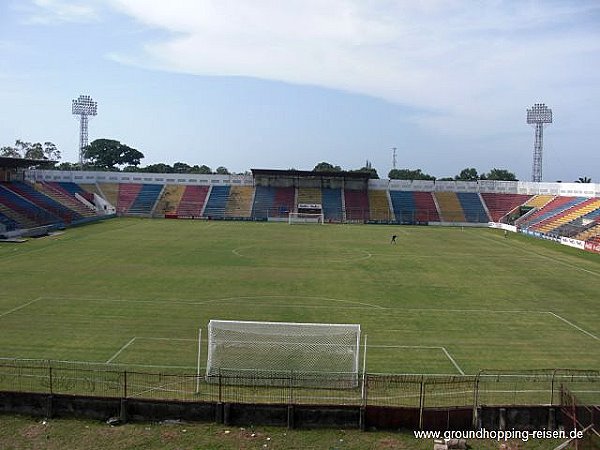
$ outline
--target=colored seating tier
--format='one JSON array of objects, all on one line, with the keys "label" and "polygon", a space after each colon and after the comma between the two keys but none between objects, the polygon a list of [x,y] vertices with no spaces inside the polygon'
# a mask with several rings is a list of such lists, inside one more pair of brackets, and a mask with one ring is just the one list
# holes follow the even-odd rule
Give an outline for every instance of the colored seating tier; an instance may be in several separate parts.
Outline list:
[{"label": "colored seating tier", "polygon": [[203,216],[210,218],[215,218],[219,219],[224,217],[231,186],[213,186],[212,188],[204,210]]},{"label": "colored seating tier", "polygon": [[467,220],[464,215],[463,209],[456,193],[454,192],[437,192],[434,194],[440,209],[440,217],[443,222],[466,222]]},{"label": "colored seating tier", "polygon": [[11,217],[10,209],[4,205],[0,204],[0,226],[0,231],[11,231],[22,227],[20,223],[16,220]]},{"label": "colored seating tier", "polygon": [[273,207],[273,203],[275,198],[276,188],[274,187],[256,186],[254,200],[252,208],[252,216],[257,219],[265,219],[270,216],[269,212]]},{"label": "colored seating tier", "polygon": [[487,223],[490,219],[486,210],[478,193],[470,193],[460,192],[456,194],[461,205],[466,221],[472,223]]},{"label": "colored seating tier", "polygon": [[525,206],[530,206],[538,208],[540,208],[544,206],[556,197],[549,195],[535,195],[535,196],[529,199],[524,205]]},{"label": "colored seating tier", "polygon": [[183,185],[179,185],[167,184],[164,189],[158,201],[155,211],[156,214],[175,214],[180,203],[184,192],[187,186]]},{"label": "colored seating tier", "polygon": [[298,188],[298,193],[297,204],[322,204],[322,198],[321,189],[317,188]]},{"label": "colored seating tier", "polygon": [[[600,207],[584,215],[579,217],[572,221],[563,224],[552,230],[552,234],[568,237],[574,237],[577,235],[585,233],[596,226],[596,224],[600,223]],[[584,240],[588,237],[594,235],[594,233],[590,233],[585,237],[576,239]]]},{"label": "colored seating tier", "polygon": [[[2,194],[4,191],[0,188],[0,212],[6,219],[2,221],[6,226],[8,231],[16,229],[25,228],[31,228],[36,226],[39,224],[37,222],[26,215],[22,213],[17,211],[9,206],[10,202],[6,199],[4,199]],[[3,200],[7,202],[8,205],[3,204]]]},{"label": "colored seating tier", "polygon": [[546,233],[552,232],[560,226],[576,220],[600,208],[600,199],[592,198],[591,199],[585,200],[565,210],[534,225],[531,228],[538,231]]},{"label": "colored seating tier", "polygon": [[598,235],[600,235],[600,218],[597,217],[593,223],[585,230],[575,235],[574,238],[579,240],[586,241],[593,238]]},{"label": "colored seating tier", "polygon": [[209,186],[186,186],[176,211],[177,216],[202,217],[202,211],[205,205],[209,190]]},{"label": "colored seating tier", "polygon": [[65,206],[52,198],[37,190],[30,184],[22,182],[11,182],[8,186],[12,191],[30,201],[30,202],[60,218],[62,222],[69,224],[82,218],[81,214]]},{"label": "colored seating tier", "polygon": [[390,221],[392,218],[390,207],[386,190],[369,190],[368,192],[369,204],[370,208],[369,212],[370,220],[381,221]]},{"label": "colored seating tier", "polygon": [[416,223],[416,208],[414,196],[412,191],[390,191],[390,197],[396,221],[400,223]]},{"label": "colored seating tier", "polygon": [[501,218],[516,208],[522,205],[529,200],[532,196],[520,194],[507,194],[483,193],[481,195],[487,207],[493,222],[499,222]]},{"label": "colored seating tier", "polygon": [[346,220],[353,221],[365,221],[369,220],[369,197],[366,191],[362,190],[356,190],[344,189],[344,198],[346,214]]},{"label": "colored seating tier", "polygon": [[325,221],[338,222],[342,221],[343,217],[342,204],[342,192],[340,188],[323,188],[321,193],[322,199],[322,210]]},{"label": "colored seating tier", "polygon": [[127,212],[135,200],[142,188],[142,184],[130,184],[124,183],[119,185],[119,193],[117,203],[117,214],[123,214]]},{"label": "colored seating tier", "polygon": [[296,189],[293,187],[278,187],[275,191],[273,201],[273,215],[279,217],[288,217],[289,213],[290,212],[294,211],[294,205],[296,193]]},{"label": "colored seating tier", "polygon": [[[79,200],[70,192],[64,189],[59,183],[43,182],[34,184],[37,189],[44,194],[62,204],[70,209],[75,211],[83,217],[87,217],[88,218],[96,216],[95,210],[87,206]],[[72,183],[79,191],[79,186],[73,183]],[[80,196],[79,192],[77,192]]]},{"label": "colored seating tier", "polygon": [[435,222],[439,222],[440,220],[438,211],[433,197],[433,193],[428,192],[415,191],[413,194],[415,200],[416,212],[416,221],[419,223],[425,223],[430,221]]},{"label": "colored seating tier", "polygon": [[75,183],[69,182],[48,182],[49,186],[55,187],[75,198],[77,194],[85,199],[91,203],[93,203],[93,191],[89,191],[85,190],[82,186]]},{"label": "colored seating tier", "polygon": [[8,187],[13,183],[0,183],[0,203],[21,216],[28,222],[18,221],[23,225],[28,228],[44,225],[63,223],[63,221],[57,216],[33,203],[15,192]]},{"label": "colored seating tier", "polygon": [[250,218],[252,210],[253,187],[249,186],[232,186],[230,192],[225,211],[225,217]]},{"label": "colored seating tier", "polygon": [[100,196],[101,197],[103,197],[102,193],[98,188],[98,187],[95,183],[91,184],[87,183],[88,184],[84,183],[78,185],[84,191],[90,194],[92,194],[92,198],[94,193]]},{"label": "colored seating tier", "polygon": [[137,196],[136,196],[127,213],[137,215],[147,215],[152,213],[153,209],[157,202],[159,196],[163,189],[164,185],[160,184],[143,184]]},{"label": "colored seating tier", "polygon": [[109,203],[116,208],[118,203],[119,191],[119,184],[115,183],[98,183],[97,185],[101,193],[101,196]]},{"label": "colored seating tier", "polygon": [[540,209],[536,211],[522,220],[516,221],[521,228],[528,228],[546,219],[556,215],[577,204],[585,200],[585,198],[573,197],[556,197]]}]

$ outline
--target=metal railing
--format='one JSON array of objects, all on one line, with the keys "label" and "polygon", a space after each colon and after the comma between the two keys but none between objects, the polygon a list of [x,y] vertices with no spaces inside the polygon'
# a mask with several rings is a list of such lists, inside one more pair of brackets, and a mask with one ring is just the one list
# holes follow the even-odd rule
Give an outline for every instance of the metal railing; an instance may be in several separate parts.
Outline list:
[{"label": "metal railing", "polygon": [[0,391],[77,395],[104,397],[219,402],[229,403],[304,404],[431,408],[466,407],[475,409],[481,406],[526,405],[560,405],[561,388],[568,388],[583,404],[600,405],[600,371],[547,370],[516,373],[498,372],[481,372],[476,375],[410,375],[366,374],[350,379],[348,374],[324,374],[296,373],[272,375],[268,373],[221,374],[210,377],[188,373],[175,369],[158,372],[135,370],[110,364],[38,360],[2,359],[0,363]]}]

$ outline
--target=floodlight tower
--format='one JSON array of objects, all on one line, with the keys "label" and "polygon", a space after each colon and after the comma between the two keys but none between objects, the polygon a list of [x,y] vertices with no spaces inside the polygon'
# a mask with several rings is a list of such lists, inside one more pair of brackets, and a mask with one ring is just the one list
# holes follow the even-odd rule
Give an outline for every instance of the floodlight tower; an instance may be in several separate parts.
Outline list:
[{"label": "floodlight tower", "polygon": [[84,154],[83,156],[84,149],[88,144],[88,116],[97,116],[97,102],[93,101],[89,95],[80,95],[78,99],[72,101],[72,114],[78,116],[80,123],[79,157],[79,163],[82,168],[84,161]]},{"label": "floodlight tower", "polygon": [[393,154],[392,163],[392,167],[395,171],[396,167],[397,160],[396,158],[397,154],[396,153],[397,148],[395,147],[392,148]]},{"label": "floodlight tower", "polygon": [[542,103],[536,103],[531,109],[527,109],[527,123],[535,125],[535,136],[533,162],[532,179],[533,182],[542,182],[542,161],[543,139],[543,130],[544,124],[552,123],[552,110]]}]

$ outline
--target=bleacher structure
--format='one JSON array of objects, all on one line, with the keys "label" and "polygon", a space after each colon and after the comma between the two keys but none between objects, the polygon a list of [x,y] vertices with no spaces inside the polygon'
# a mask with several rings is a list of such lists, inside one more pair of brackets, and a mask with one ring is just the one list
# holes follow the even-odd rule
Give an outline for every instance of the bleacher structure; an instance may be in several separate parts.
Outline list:
[{"label": "bleacher structure", "polygon": [[474,182],[445,181],[371,180],[365,173],[254,169],[251,175],[212,175],[142,174],[103,172],[65,172],[49,170],[24,170],[18,178],[7,179],[6,170],[0,184],[0,234],[39,227],[63,227],[101,218],[114,211],[117,215],[215,220],[247,220],[288,221],[290,214],[314,211],[323,215],[325,223],[357,223],[468,226],[487,226],[491,223],[503,223],[513,226],[514,230],[538,237],[557,240],[566,239],[574,246],[600,252],[600,184],[505,182],[484,181]]}]

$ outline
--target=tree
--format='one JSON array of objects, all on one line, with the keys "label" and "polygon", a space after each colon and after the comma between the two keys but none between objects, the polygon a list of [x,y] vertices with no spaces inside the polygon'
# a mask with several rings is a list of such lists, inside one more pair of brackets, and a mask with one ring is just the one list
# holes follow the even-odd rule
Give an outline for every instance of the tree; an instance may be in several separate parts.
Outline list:
[{"label": "tree", "polygon": [[459,173],[460,174],[455,176],[455,180],[460,181],[476,181],[480,178],[476,169],[474,168],[465,168]]},{"label": "tree", "polygon": [[185,163],[181,162],[175,162],[173,166],[173,171],[176,173],[190,173],[192,167]]},{"label": "tree", "polygon": [[375,168],[373,168],[371,162],[367,159],[365,166],[356,170],[351,171],[351,172],[368,174],[370,179],[379,179],[379,177]]},{"label": "tree", "polygon": [[0,148],[0,155],[1,157],[20,158],[22,157],[18,150],[16,148],[8,146],[7,146]]},{"label": "tree", "polygon": [[586,176],[582,177],[579,177],[578,180],[574,181],[577,183],[591,183],[592,179]]},{"label": "tree", "polygon": [[313,169],[314,172],[339,172],[343,169],[339,166],[335,166],[327,162],[319,162]]},{"label": "tree", "polygon": [[226,167],[221,166],[217,168],[215,173],[217,174],[224,175],[229,175],[230,173]]},{"label": "tree", "polygon": [[142,172],[153,173],[173,173],[174,171],[173,167],[167,164],[163,163],[159,163],[155,164],[149,165],[141,169]]},{"label": "tree", "polygon": [[56,145],[51,142],[46,142],[42,145],[40,142],[33,143],[17,139],[13,147],[8,146],[0,148],[0,156],[22,158],[43,160],[41,159],[59,160],[61,157],[61,152],[57,149]]},{"label": "tree", "polygon": [[212,174],[212,169],[209,167],[205,165],[200,166],[196,165],[195,165],[190,168],[190,172],[188,173],[195,174]]},{"label": "tree", "polygon": [[428,174],[422,172],[421,169],[411,170],[413,169],[392,169],[388,174],[388,179],[413,180],[435,180],[436,178]]},{"label": "tree", "polygon": [[138,166],[144,155],[139,151],[115,140],[105,139],[97,139],[87,146],[84,150],[84,157],[89,160],[91,165],[99,168],[111,170],[116,168],[116,166],[123,166],[127,165],[134,166]]},{"label": "tree", "polygon": [[502,181],[518,181],[515,174],[505,169],[499,169],[493,168],[489,173],[481,175],[481,179],[489,180]]}]

